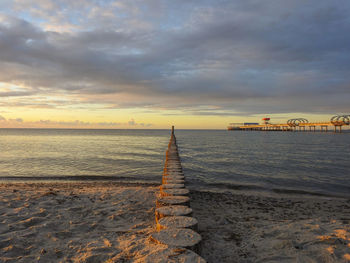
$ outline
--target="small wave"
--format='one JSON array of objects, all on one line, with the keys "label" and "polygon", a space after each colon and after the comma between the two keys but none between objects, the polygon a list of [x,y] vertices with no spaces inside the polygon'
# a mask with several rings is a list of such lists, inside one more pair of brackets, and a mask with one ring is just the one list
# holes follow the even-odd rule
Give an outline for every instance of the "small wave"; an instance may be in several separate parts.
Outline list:
[{"label": "small wave", "polygon": [[195,185],[200,186],[209,190],[213,190],[215,191],[216,189],[225,190],[250,191],[273,193],[279,194],[292,195],[316,196],[323,197],[332,197],[349,198],[349,196],[343,195],[338,195],[331,193],[320,192],[304,190],[297,189],[275,188],[270,188],[258,185],[248,184],[244,184],[222,183],[209,183],[197,182],[195,183],[191,182],[190,185],[193,186]]},{"label": "small wave", "polygon": [[154,178],[144,177],[137,176],[139,177],[135,178],[137,177],[115,176],[105,176],[83,175],[78,175],[76,176],[6,176],[0,177],[0,181],[83,181],[81,182],[90,181],[118,181],[116,182],[125,181],[129,182],[138,181],[143,181],[147,182],[148,181],[152,183],[154,183],[158,181],[160,181]]},{"label": "small wave", "polygon": [[266,188],[256,185],[239,184],[227,183],[201,183],[203,182],[199,183],[212,188],[218,188],[222,189],[222,188],[234,190],[265,190]]}]

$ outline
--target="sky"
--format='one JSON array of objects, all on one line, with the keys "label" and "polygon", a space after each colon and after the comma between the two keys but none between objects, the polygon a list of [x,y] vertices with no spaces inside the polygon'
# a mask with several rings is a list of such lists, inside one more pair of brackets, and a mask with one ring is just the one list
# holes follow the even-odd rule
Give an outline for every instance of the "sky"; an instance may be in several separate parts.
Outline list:
[{"label": "sky", "polygon": [[126,0],[120,1],[90,0],[0,0],[0,127],[92,128],[155,129],[168,128],[172,125],[185,129],[225,129],[228,124],[234,122],[258,122],[265,116],[271,117],[272,122],[280,123],[292,118],[304,117],[312,121],[328,120],[335,114],[350,114],[350,0],[293,0],[289,1],[271,0],[174,0]]}]

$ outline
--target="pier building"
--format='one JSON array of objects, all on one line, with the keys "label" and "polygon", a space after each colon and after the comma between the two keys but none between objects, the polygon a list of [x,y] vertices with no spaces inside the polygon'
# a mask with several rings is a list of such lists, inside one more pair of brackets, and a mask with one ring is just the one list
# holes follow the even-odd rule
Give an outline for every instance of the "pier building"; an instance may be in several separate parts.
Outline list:
[{"label": "pier building", "polygon": [[300,131],[307,132],[305,131],[314,132],[318,131],[323,132],[333,131],[336,132],[342,132],[342,127],[350,126],[350,115],[334,115],[329,121],[319,122],[310,122],[304,118],[300,118],[290,119],[285,123],[274,123],[270,122],[271,118],[262,118],[263,123],[232,123],[228,126],[228,130],[233,130],[256,131]]}]

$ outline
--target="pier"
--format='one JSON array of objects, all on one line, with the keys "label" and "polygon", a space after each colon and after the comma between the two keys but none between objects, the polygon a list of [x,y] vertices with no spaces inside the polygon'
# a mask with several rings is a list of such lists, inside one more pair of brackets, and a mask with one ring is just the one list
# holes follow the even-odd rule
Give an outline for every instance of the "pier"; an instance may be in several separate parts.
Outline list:
[{"label": "pier", "polygon": [[250,123],[244,124],[232,123],[228,128],[228,130],[258,131],[288,131],[297,132],[295,131],[304,132],[314,132],[318,131],[323,132],[334,131],[335,133],[339,132],[340,134],[342,131],[342,127],[345,126],[345,127],[350,125],[350,115],[336,115],[331,118],[330,121],[318,122],[309,122],[307,119],[303,118],[290,119],[285,123],[275,124],[269,122],[270,118],[264,118],[264,123],[262,124],[255,123],[251,124]]},{"label": "pier", "polygon": [[156,231],[150,236],[150,240],[158,244],[168,245],[168,249],[161,255],[155,254],[151,254],[144,262],[154,262],[160,257],[167,258],[167,262],[192,262],[205,263],[206,261],[198,255],[200,252],[200,243],[202,239],[200,235],[196,232],[198,229],[198,221],[192,215],[192,210],[190,206],[189,190],[185,186],[185,177],[183,172],[173,125],[170,139],[167,150],[162,179],[162,184],[159,193],[157,197],[155,215]]}]

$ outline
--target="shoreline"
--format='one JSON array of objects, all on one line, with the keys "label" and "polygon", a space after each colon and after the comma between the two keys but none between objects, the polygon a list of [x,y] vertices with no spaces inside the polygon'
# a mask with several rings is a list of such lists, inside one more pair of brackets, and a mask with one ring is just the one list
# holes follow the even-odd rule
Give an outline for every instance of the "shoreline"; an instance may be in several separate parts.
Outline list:
[{"label": "shoreline", "polygon": [[[221,184],[208,184],[202,183],[196,184],[193,182],[189,181],[187,185],[190,190],[223,194],[227,193],[247,195],[254,195],[268,197],[305,198],[324,198],[350,199],[350,195],[345,195],[344,193],[338,194],[329,192],[315,191],[310,191],[298,189],[280,188],[267,188],[258,186],[244,185],[236,185],[220,183]],[[85,177],[81,176],[76,177],[72,176],[68,177],[43,177],[0,177],[0,185],[5,184],[9,185],[16,184],[73,184],[104,184],[108,185],[109,184],[117,186],[146,186],[155,187],[161,185],[161,180],[151,180],[149,181],[133,179],[128,177],[118,177],[116,178],[108,176],[104,177],[98,176]]]},{"label": "shoreline", "polygon": [[[2,219],[0,230],[0,261],[7,262],[26,262],[30,261],[51,262],[97,262],[109,260],[108,262],[140,262],[149,254],[167,249],[165,245],[156,245],[149,240],[149,234],[155,231],[154,213],[156,194],[159,190],[158,186],[139,185],[111,182],[93,182],[17,183],[0,183],[0,215]],[[313,197],[272,197],[248,194],[224,193],[191,190],[190,194],[194,217],[198,219],[200,233],[203,239],[200,255],[209,262],[297,262],[347,262],[346,257],[350,257],[350,204],[348,199]]]}]

